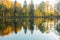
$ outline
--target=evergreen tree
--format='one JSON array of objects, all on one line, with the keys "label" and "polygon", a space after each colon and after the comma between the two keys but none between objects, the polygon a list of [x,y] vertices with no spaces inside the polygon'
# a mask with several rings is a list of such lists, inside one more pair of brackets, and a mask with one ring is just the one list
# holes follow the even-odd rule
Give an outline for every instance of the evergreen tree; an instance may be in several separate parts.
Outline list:
[{"label": "evergreen tree", "polygon": [[[24,17],[28,16],[27,15],[27,4],[26,0],[24,2],[23,9]],[[27,18],[24,18],[24,26],[23,26],[25,34],[27,31]]]},{"label": "evergreen tree", "polygon": [[15,33],[17,33],[16,29],[17,27],[16,16],[17,15],[15,15],[17,11],[16,10],[16,2],[18,1],[15,0],[14,5],[14,29]]},{"label": "evergreen tree", "polygon": [[33,33],[34,27],[34,5],[33,0],[31,0],[30,9],[29,13],[30,19],[29,17],[30,25],[31,33]]}]

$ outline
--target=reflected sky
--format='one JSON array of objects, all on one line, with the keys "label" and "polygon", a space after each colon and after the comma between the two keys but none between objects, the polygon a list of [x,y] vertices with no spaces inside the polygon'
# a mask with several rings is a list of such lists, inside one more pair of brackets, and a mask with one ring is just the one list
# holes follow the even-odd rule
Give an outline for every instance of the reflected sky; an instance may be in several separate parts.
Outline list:
[{"label": "reflected sky", "polygon": [[23,27],[22,30],[16,34],[14,33],[9,34],[8,36],[4,36],[0,37],[0,40],[59,40],[57,34],[56,36],[53,32],[47,33],[49,34],[43,33],[42,33],[38,30],[34,30],[34,32],[32,36],[30,32],[29,29],[25,35],[24,32]]}]

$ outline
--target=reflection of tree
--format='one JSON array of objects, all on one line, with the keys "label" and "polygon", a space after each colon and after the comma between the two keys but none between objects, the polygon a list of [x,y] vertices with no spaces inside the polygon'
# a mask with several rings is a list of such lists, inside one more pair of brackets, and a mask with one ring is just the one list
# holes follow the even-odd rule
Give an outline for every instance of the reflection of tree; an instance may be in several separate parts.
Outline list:
[{"label": "reflection of tree", "polygon": [[44,22],[41,22],[38,27],[38,28],[43,34],[45,31],[45,29]]},{"label": "reflection of tree", "polygon": [[57,26],[56,29],[59,33],[60,31],[60,23],[55,26]]},{"label": "reflection of tree", "polygon": [[[24,32],[27,33],[27,26],[23,24],[20,24],[19,22],[16,22],[14,23],[14,22],[8,22],[9,24],[2,24],[2,25],[6,25],[6,26],[3,26],[3,29],[0,29],[0,30],[2,30],[2,32],[4,35],[8,35],[9,33],[14,32],[17,33],[18,31],[20,31],[23,26]],[[42,21],[42,22],[41,21],[39,25],[38,28],[43,33],[47,30],[47,28],[45,29],[45,24],[44,24],[45,22]],[[29,24],[28,27],[31,30],[31,35],[33,33],[34,30],[34,25],[33,26]],[[2,28],[2,27],[1,28]],[[1,31],[0,32],[1,32]]]},{"label": "reflection of tree", "polygon": [[1,31],[0,35],[3,35],[3,28],[1,24],[0,25],[0,33]]},{"label": "reflection of tree", "polygon": [[17,26],[17,22],[14,22],[14,30],[16,34],[17,32],[16,30]]},{"label": "reflection of tree", "polygon": [[27,26],[23,26],[23,28],[26,35],[27,32]]},{"label": "reflection of tree", "polygon": [[16,29],[17,27],[16,16],[17,11],[16,8],[16,2],[18,1],[15,0],[14,7],[14,29],[15,33],[17,33]]},{"label": "reflection of tree", "polygon": [[30,19],[29,17],[30,27],[31,31],[33,34],[34,26],[34,7],[33,0],[31,0],[30,9],[29,13]]}]

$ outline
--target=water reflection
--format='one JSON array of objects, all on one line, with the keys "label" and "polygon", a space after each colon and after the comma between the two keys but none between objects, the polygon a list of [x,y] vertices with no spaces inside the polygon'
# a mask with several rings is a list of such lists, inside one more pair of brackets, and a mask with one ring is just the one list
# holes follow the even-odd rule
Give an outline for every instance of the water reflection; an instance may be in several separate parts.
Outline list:
[{"label": "water reflection", "polygon": [[[23,26],[24,32],[26,34],[27,33],[27,29],[29,29],[31,31],[31,34],[33,34],[34,28],[36,24],[36,28],[41,31],[43,34],[44,32],[49,33],[50,30],[54,27],[59,32],[60,32],[60,27],[59,26],[60,24],[59,21],[57,22],[57,20],[55,19],[54,20],[51,20],[47,18],[47,19],[43,19],[43,18],[36,18],[36,19],[34,19],[34,21],[30,20],[28,18],[26,18],[26,21],[25,18],[23,18],[21,19],[21,18],[16,18],[14,22],[14,19],[11,19],[11,18],[6,18],[6,20],[3,19],[3,18],[0,18],[3,19],[3,20],[0,21],[0,31],[1,32],[0,35],[7,35],[10,34],[11,32],[15,32],[17,34],[18,31],[20,31]],[[36,20],[36,19],[38,19]],[[37,20],[39,20],[37,21]]]},{"label": "water reflection", "polygon": [[[32,22],[32,20],[30,18],[16,18],[14,19],[13,18],[11,19],[11,18],[5,18],[5,21],[4,18],[1,18],[1,21],[0,21],[0,36],[6,36],[6,35],[10,35],[12,33],[13,34],[15,32],[15,34],[18,34],[19,33],[19,36],[21,32],[24,32],[23,36],[25,34],[25,35],[28,35],[28,30],[29,30],[30,34],[33,34],[34,35],[34,31],[36,31],[39,30],[41,33],[47,33],[47,34],[50,34],[50,32],[53,32],[54,34],[57,34],[59,36],[60,35],[60,26],[59,25],[60,25],[60,20],[54,19],[52,20],[48,18],[45,19],[44,18],[34,18],[34,21]],[[23,31],[22,31],[22,28],[23,28]],[[60,38],[56,36],[57,38]],[[46,34],[43,34],[46,35]],[[20,32],[20,33],[19,32]],[[38,33],[38,32],[37,32]],[[41,34],[42,35],[42,34]],[[49,37],[50,38],[50,37]],[[33,39],[33,38],[32,38]],[[38,38],[39,39],[39,38]],[[43,40],[43,39],[42,39]],[[56,40],[57,40],[57,39]]]},{"label": "water reflection", "polygon": [[50,32],[49,34],[43,33],[42,34],[39,30],[35,30],[35,28],[32,36],[29,29],[28,31],[27,29],[27,33],[25,35],[23,28],[22,29],[22,30],[17,33],[18,34],[13,33],[9,35],[4,37],[0,37],[0,40],[58,40],[58,38],[54,33]]}]

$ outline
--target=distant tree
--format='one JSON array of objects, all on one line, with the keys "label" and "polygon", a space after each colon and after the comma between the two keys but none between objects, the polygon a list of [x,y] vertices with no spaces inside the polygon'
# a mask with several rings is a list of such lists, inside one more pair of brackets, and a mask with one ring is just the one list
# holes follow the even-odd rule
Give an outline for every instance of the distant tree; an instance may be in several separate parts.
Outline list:
[{"label": "distant tree", "polygon": [[54,9],[55,16],[57,16],[57,20],[58,20],[58,16],[60,16],[60,1],[59,1],[55,4]]},{"label": "distant tree", "polygon": [[27,26],[23,26],[23,28],[26,35],[27,32]]},{"label": "distant tree", "polygon": [[[42,17],[42,14],[39,9],[38,5],[36,5],[36,8],[34,10],[34,16],[38,17]],[[41,21],[42,23],[42,18],[34,18],[34,23],[37,27],[40,23]]]},{"label": "distant tree", "polygon": [[[43,16],[45,15],[48,16],[52,14],[54,14],[54,12],[53,8],[50,4],[49,1],[45,2],[44,1],[39,4],[39,8]],[[44,10],[44,11],[43,12],[43,10]]]}]

